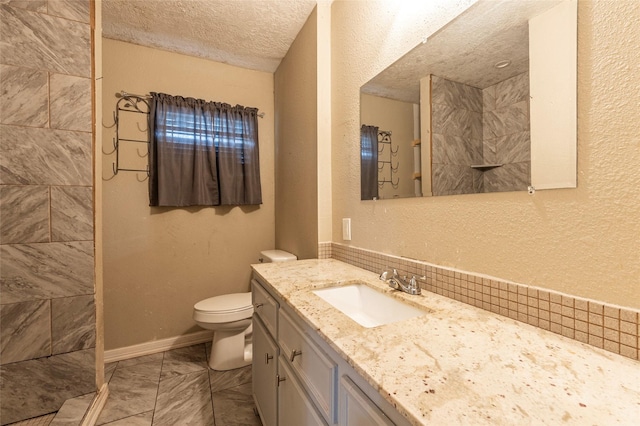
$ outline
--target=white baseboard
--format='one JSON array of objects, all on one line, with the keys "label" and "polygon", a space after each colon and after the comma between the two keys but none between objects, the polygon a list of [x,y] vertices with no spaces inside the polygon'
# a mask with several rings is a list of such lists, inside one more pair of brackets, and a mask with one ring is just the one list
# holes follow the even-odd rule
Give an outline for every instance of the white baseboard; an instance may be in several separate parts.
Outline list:
[{"label": "white baseboard", "polygon": [[116,349],[108,350],[104,352],[104,364],[118,361],[137,357],[166,351],[209,341],[213,339],[213,331],[209,330],[204,330],[195,333],[158,340]]},{"label": "white baseboard", "polygon": [[96,397],[94,398],[85,415],[81,422],[81,426],[94,426],[106,403],[109,393],[108,385],[106,382],[97,393]]}]

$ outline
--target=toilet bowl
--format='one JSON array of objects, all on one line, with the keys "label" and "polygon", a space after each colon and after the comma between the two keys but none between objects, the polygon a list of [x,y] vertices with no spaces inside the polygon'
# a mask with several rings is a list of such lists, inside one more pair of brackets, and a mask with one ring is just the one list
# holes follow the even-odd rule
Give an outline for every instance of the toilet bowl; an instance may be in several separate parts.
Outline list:
[{"label": "toilet bowl", "polygon": [[224,371],[242,367],[250,364],[252,359],[251,337],[252,327],[251,319],[253,312],[251,293],[240,293],[228,294],[209,298],[196,303],[194,307],[193,318],[200,327],[214,331],[210,357],[208,364],[211,369]]},{"label": "toilet bowl", "polygon": [[[194,305],[193,318],[200,327],[214,331],[211,353],[208,364],[211,369],[223,371],[243,367],[252,363],[252,318],[253,310],[251,292],[245,293],[236,293],[213,297],[200,301]],[[296,255],[280,250],[267,250],[261,252],[260,262],[278,262],[296,260]]]}]

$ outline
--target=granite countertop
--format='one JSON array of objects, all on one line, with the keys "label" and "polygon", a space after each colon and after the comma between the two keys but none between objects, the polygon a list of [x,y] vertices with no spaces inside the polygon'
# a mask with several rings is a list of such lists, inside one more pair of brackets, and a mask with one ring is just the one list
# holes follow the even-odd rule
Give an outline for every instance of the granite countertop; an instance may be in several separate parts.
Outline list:
[{"label": "granite countertop", "polygon": [[[521,424],[640,425],[640,362],[632,360],[532,326],[426,291],[421,295],[411,296],[389,288],[373,273],[333,259],[325,259],[252,265],[256,274],[271,285],[275,293],[306,322],[359,373],[413,424],[515,425]],[[424,316],[372,328],[364,328],[310,291],[319,288],[352,283],[361,282],[428,311]]]}]

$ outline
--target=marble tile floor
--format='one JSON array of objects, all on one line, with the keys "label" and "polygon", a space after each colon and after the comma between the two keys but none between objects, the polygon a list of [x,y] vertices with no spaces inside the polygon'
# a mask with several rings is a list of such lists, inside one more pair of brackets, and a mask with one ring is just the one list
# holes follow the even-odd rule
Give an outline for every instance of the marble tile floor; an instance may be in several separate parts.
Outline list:
[{"label": "marble tile floor", "polygon": [[[121,426],[174,426],[178,425],[207,426],[261,426],[260,419],[254,413],[254,405],[251,393],[251,366],[223,372],[208,369],[207,360],[210,344],[199,344],[187,347],[112,363],[105,366],[105,379],[109,384],[109,397],[96,425]],[[47,426],[80,424],[70,419],[74,416],[62,408],[54,419],[32,424]],[[58,418],[64,412],[67,419]],[[20,426],[28,424],[21,421]],[[75,404],[79,407],[83,404]]]},{"label": "marble tile floor", "polygon": [[46,415],[30,419],[9,424],[9,426],[49,426],[56,415],[56,413],[52,413]]}]

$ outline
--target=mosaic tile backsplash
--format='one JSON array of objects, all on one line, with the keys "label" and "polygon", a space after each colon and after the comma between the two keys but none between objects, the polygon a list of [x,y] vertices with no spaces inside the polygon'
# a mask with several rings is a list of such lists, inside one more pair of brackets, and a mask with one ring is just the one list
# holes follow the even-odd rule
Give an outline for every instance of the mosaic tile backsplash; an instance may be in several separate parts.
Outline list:
[{"label": "mosaic tile backsplash", "polygon": [[639,360],[640,336],[640,311],[577,297],[549,290],[501,280],[497,278],[478,275],[468,272],[445,268],[424,262],[330,242],[319,243],[319,258],[333,258],[379,274],[386,268],[396,268],[400,274],[421,277],[419,281],[422,289],[556,333],[635,360]]}]

